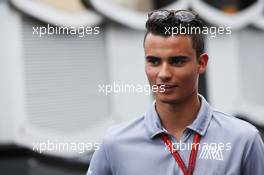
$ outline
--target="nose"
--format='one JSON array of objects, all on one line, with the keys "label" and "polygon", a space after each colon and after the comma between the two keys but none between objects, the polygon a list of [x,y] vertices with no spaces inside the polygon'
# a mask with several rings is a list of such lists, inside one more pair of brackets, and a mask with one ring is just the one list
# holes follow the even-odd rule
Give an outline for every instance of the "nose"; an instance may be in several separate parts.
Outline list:
[{"label": "nose", "polygon": [[172,75],[171,69],[169,64],[167,63],[163,63],[160,68],[159,72],[158,73],[158,78],[162,81],[166,81],[170,79],[171,79]]}]

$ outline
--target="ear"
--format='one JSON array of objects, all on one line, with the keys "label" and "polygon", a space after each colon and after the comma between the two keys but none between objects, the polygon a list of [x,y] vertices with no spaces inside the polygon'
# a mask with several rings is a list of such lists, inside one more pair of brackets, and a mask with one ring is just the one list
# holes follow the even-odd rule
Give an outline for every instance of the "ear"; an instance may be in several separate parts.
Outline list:
[{"label": "ear", "polygon": [[203,55],[202,53],[198,59],[198,66],[199,64],[198,70],[199,74],[203,74],[205,72],[207,65],[209,57],[207,53],[203,53]]}]

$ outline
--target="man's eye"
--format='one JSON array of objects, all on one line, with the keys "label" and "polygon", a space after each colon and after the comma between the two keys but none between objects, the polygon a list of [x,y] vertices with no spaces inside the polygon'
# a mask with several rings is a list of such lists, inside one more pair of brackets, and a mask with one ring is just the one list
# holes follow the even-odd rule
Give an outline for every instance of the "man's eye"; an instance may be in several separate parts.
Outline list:
[{"label": "man's eye", "polygon": [[151,59],[147,59],[147,63],[148,62],[154,65],[158,65],[159,64],[159,60],[154,58],[149,58]]},{"label": "man's eye", "polygon": [[182,59],[172,59],[171,62],[172,65],[182,65],[185,61]]}]

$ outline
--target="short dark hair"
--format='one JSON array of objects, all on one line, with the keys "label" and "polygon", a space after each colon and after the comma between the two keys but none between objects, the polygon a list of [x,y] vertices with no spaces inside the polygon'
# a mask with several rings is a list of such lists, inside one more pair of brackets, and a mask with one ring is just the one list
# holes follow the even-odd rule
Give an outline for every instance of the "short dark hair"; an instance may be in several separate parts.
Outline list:
[{"label": "short dark hair", "polygon": [[[168,28],[178,28],[182,27],[189,28],[199,28],[199,31],[203,31],[204,23],[200,17],[195,13],[191,11],[187,10],[157,10],[159,11],[154,11],[149,13],[149,17],[146,23],[145,28],[146,26],[146,31],[143,44],[145,44],[145,40],[148,34],[151,33],[155,35],[157,35],[167,37],[171,36],[171,34],[167,32],[166,32]],[[202,32],[194,33],[195,34],[186,32],[184,35],[188,35],[191,36],[192,40],[192,45],[196,52],[197,57],[198,59],[200,55],[204,53],[204,36]],[[167,16],[161,15],[163,16],[156,15],[153,17],[151,16],[155,13],[164,12],[168,12]],[[194,14],[190,16],[188,15],[181,16],[181,14],[179,15],[174,15],[178,13],[179,12],[189,13]],[[182,35],[183,34],[176,34],[178,35]]]}]

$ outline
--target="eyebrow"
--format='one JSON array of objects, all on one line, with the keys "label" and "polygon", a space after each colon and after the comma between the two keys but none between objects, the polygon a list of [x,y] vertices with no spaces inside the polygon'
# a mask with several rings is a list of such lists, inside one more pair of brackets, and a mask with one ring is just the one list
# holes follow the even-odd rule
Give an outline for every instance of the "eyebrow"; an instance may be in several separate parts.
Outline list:
[{"label": "eyebrow", "polygon": [[168,58],[170,59],[177,59],[184,60],[191,59],[187,56],[180,55],[178,56],[174,56]]},{"label": "eyebrow", "polygon": [[145,58],[146,60],[153,59],[160,59],[160,57],[152,56],[146,56]]},{"label": "eyebrow", "polygon": [[[177,56],[172,56],[168,58],[169,60],[176,59],[184,60],[191,59],[187,56],[181,55]],[[159,57],[153,56],[149,55],[151,56],[146,56],[145,58],[146,60],[153,59],[162,59]]]}]

